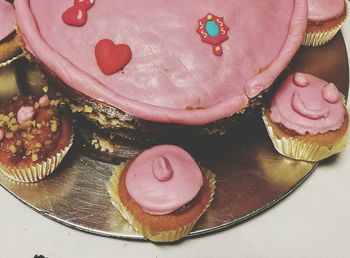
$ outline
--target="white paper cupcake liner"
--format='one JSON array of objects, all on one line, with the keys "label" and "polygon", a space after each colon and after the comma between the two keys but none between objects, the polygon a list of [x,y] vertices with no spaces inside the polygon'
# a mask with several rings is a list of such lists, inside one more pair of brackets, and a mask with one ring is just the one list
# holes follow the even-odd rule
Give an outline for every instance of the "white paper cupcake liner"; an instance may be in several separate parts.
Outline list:
[{"label": "white paper cupcake liner", "polygon": [[9,167],[1,163],[0,164],[0,171],[6,176],[10,179],[18,182],[25,183],[33,183],[41,180],[52,173],[56,169],[63,159],[72,145],[74,138],[73,132],[70,141],[67,147],[66,147],[55,155],[56,156],[51,157],[44,161],[36,165],[31,167],[23,168]]},{"label": "white paper cupcake liner", "polygon": [[293,159],[314,162],[319,161],[334,155],[343,151],[347,145],[348,137],[348,130],[346,134],[340,139],[330,148],[313,143],[306,142],[288,137],[289,138],[284,137],[280,138],[276,135],[269,123],[265,115],[263,113],[262,117],[266,127],[268,133],[271,139],[276,150],[281,154],[285,156]]},{"label": "white paper cupcake liner", "polygon": [[135,230],[146,238],[154,242],[173,242],[178,240],[189,234],[192,229],[198,220],[208,208],[213,199],[215,192],[216,183],[215,176],[211,171],[206,169],[202,167],[202,171],[207,179],[208,179],[210,191],[211,192],[210,199],[208,203],[205,208],[200,215],[191,222],[179,228],[172,230],[164,231],[160,231],[154,232],[148,225],[144,225],[137,220],[132,214],[123,204],[120,198],[119,193],[119,180],[122,173],[127,163],[123,162],[116,169],[110,180],[107,185],[107,189],[111,197],[111,201],[121,214]]}]

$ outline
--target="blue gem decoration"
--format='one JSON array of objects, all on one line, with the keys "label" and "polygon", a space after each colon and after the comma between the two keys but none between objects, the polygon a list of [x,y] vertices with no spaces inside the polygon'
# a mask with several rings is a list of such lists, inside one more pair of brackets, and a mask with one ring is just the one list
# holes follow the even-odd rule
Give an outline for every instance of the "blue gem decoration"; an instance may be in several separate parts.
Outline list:
[{"label": "blue gem decoration", "polygon": [[215,21],[208,21],[206,24],[206,30],[210,37],[217,37],[220,33],[219,27]]}]

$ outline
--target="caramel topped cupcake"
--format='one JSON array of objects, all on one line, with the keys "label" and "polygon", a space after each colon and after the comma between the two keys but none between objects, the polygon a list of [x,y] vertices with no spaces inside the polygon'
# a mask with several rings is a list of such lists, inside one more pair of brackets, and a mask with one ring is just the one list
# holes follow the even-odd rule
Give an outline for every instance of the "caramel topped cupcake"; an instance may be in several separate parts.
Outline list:
[{"label": "caramel topped cupcake", "polygon": [[162,145],[151,148],[145,151],[135,158],[127,163],[123,163],[119,166],[109,182],[108,189],[114,204],[133,227],[137,231],[152,241],[161,242],[175,241],[187,235],[191,230],[199,218],[205,211],[208,207],[214,195],[215,181],[215,176],[209,171],[204,169],[200,169],[197,164],[189,154],[179,147],[170,145]]},{"label": "caramel topped cupcake", "polygon": [[59,112],[57,107],[50,105],[50,99],[46,95],[38,99],[31,97],[17,96],[13,97],[11,101],[0,106],[0,167],[5,174],[12,179],[19,181],[28,182],[38,181],[48,174],[52,172],[67,151],[71,144],[73,134],[70,120]]}]

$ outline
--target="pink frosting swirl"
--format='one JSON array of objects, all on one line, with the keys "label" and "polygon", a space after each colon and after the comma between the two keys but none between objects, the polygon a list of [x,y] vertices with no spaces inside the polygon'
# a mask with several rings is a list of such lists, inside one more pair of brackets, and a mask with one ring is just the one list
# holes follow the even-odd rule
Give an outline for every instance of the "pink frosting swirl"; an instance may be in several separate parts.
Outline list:
[{"label": "pink frosting swirl", "polygon": [[14,9],[11,4],[3,0],[0,0],[0,24],[1,22],[0,29],[0,40],[4,39],[6,37],[10,34],[15,30],[16,21]]},{"label": "pink frosting swirl", "polygon": [[160,145],[147,150],[142,153],[133,160],[128,168],[126,178],[126,187],[129,194],[142,208],[145,212],[156,215],[163,215],[168,214],[180,208],[192,200],[199,192],[203,184],[203,177],[200,169],[191,156],[184,150],[179,147],[171,145]]},{"label": "pink frosting swirl", "polygon": [[316,22],[325,21],[337,18],[341,16],[344,12],[345,8],[345,0],[308,0],[308,20]]},{"label": "pink frosting swirl", "polygon": [[292,130],[302,135],[309,134],[313,135],[339,129],[343,123],[346,112],[345,108],[341,100],[340,94],[337,88],[333,83],[329,83],[319,78],[308,74],[297,73],[288,76],[273,98],[270,107],[270,114],[271,120],[275,123],[279,123],[288,129]]}]

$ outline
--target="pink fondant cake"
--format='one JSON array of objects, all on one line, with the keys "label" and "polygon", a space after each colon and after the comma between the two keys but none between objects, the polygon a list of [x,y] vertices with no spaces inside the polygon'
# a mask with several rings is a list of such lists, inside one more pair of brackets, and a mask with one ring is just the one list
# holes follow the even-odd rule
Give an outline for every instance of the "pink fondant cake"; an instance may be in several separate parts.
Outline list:
[{"label": "pink fondant cake", "polygon": [[15,13],[13,8],[11,4],[3,0],[0,0],[0,41],[10,35],[15,30],[16,22]]},{"label": "pink fondant cake", "polygon": [[132,0],[95,0],[76,1],[16,0],[15,5],[20,31],[27,50],[48,69],[75,92],[141,119],[158,122],[198,125],[209,123],[239,112],[247,106],[250,100],[268,88],[280,73],[284,70],[302,42],[307,20],[307,0],[272,0],[256,1],[250,0],[198,1],[170,1],[150,0],[142,4]]}]

